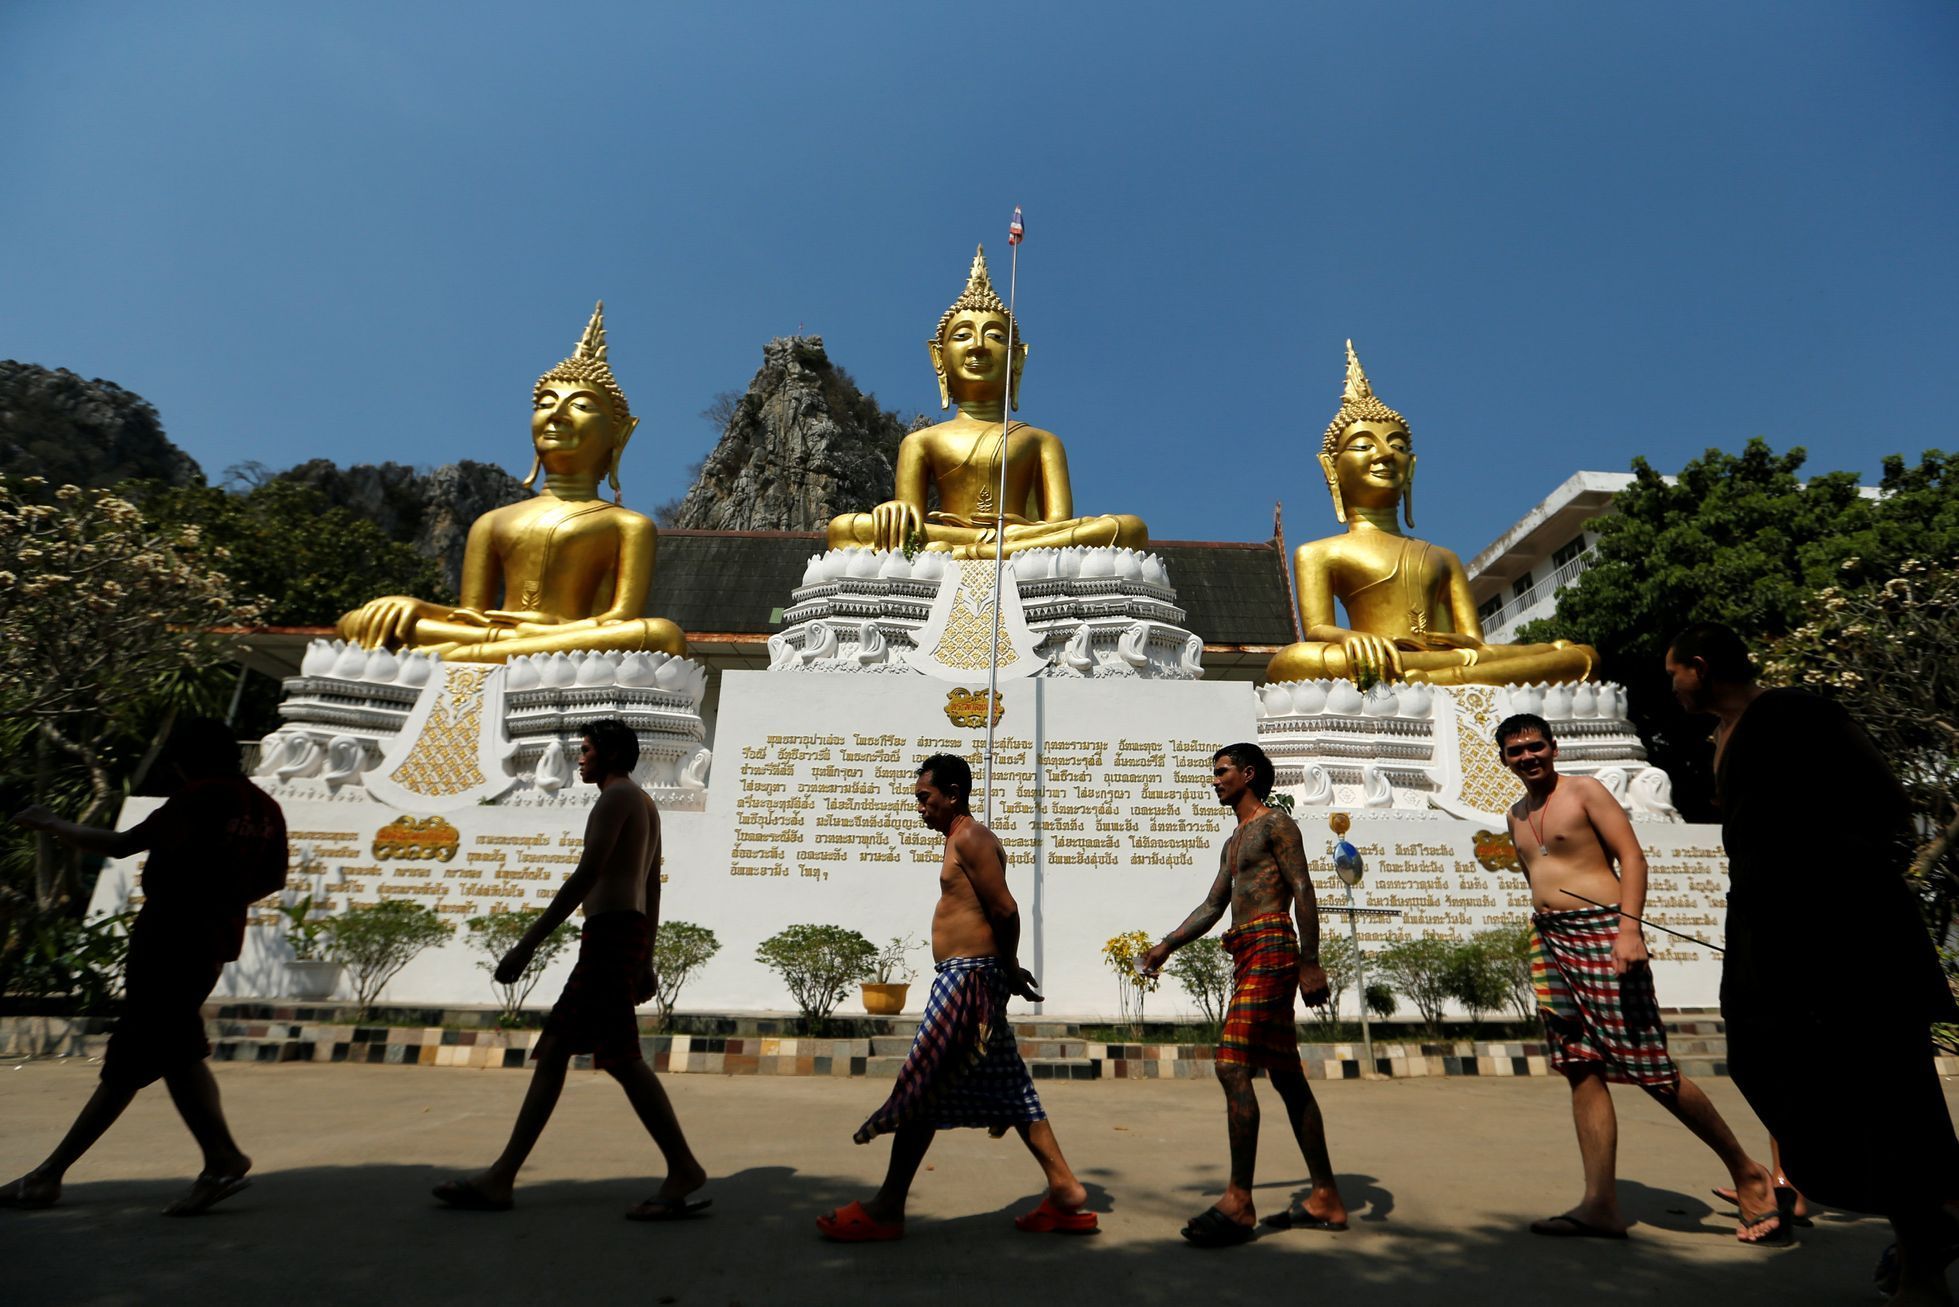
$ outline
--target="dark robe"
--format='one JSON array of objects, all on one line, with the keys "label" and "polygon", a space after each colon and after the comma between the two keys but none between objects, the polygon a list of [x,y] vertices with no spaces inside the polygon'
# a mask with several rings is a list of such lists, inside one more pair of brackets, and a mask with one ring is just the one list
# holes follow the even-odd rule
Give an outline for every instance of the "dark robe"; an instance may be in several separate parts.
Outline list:
[{"label": "dark robe", "polygon": [[1803,690],[1766,690],[1745,709],[1726,743],[1716,778],[1731,876],[1721,997],[1728,1037],[1730,1074],[1780,1146],[1788,1177],[1803,1193],[1829,1206],[1888,1214],[1959,1196],[1959,1147],[1932,1060],[1929,1025],[1959,1017],[1916,900],[1904,877],[1916,839],[1908,799],[1873,742],[1840,706]]}]

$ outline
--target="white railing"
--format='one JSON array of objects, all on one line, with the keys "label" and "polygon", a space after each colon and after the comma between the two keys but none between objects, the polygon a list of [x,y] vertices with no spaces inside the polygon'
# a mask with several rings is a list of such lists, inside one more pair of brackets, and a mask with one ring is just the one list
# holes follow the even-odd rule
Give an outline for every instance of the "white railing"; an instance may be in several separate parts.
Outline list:
[{"label": "white railing", "polygon": [[1530,609],[1546,597],[1555,595],[1588,569],[1594,560],[1595,550],[1587,549],[1559,566],[1544,580],[1535,583],[1520,595],[1513,597],[1482,623],[1486,639],[1494,639],[1497,633],[1507,634],[1522,613]]}]

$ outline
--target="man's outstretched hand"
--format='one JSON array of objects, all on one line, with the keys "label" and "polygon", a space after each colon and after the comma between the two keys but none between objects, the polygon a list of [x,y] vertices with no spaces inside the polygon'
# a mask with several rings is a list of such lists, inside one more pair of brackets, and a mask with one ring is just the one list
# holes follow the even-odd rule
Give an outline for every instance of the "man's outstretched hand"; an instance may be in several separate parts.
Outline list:
[{"label": "man's outstretched hand", "polygon": [[1330,990],[1330,983],[1326,973],[1320,965],[1313,963],[1302,963],[1299,968],[1298,983],[1302,1003],[1309,1007],[1317,1007],[1327,1002]]},{"label": "man's outstretched hand", "polygon": [[524,943],[520,943],[508,951],[500,960],[493,974],[495,980],[499,983],[507,985],[517,984],[530,962],[533,954],[533,949]]}]

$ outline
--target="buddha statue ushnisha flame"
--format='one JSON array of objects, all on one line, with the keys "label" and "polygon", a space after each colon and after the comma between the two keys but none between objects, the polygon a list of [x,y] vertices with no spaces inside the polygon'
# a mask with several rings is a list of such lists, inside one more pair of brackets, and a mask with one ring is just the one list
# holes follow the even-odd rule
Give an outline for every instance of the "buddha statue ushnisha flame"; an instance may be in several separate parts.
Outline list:
[{"label": "buddha statue ushnisha flame", "polygon": [[[638,422],[609,366],[601,300],[572,355],[537,380],[531,422],[535,458],[526,486],[542,472],[546,487],[532,499],[486,512],[473,523],[466,541],[459,606],[441,605],[407,596],[380,597],[340,617],[338,634],[363,646],[417,649],[453,661],[500,662],[517,655],[578,650],[656,650],[684,656],[685,636],[672,621],[642,616],[655,566],[657,533],[650,519],[619,506],[619,460]],[[606,503],[597,494],[601,477],[609,481],[616,502]]]},{"label": "buddha statue ushnisha flame", "polygon": [[[1396,510],[1412,529],[1412,488],[1415,460],[1407,422],[1376,397],[1349,340],[1347,375],[1340,408],[1326,429],[1319,459],[1344,534],[1305,543],[1294,553],[1299,615],[1306,640],[1279,651],[1268,665],[1267,680],[1290,681],[1338,677],[1452,684],[1510,684],[1591,679],[1598,658],[1593,648],[1575,644],[1496,645],[1485,643],[1464,567],[1454,552],[1403,534]],[[1346,609],[1348,626],[1336,625],[1335,599]]]},{"label": "buddha statue ushnisha flame", "polygon": [[[939,386],[942,409],[956,403],[957,417],[906,436],[899,449],[893,498],[868,512],[844,514],[832,520],[827,531],[830,548],[862,546],[895,551],[915,539],[925,548],[965,558],[989,558],[1035,548],[1078,545],[1146,548],[1149,534],[1141,518],[1129,515],[1075,517],[1065,449],[1053,433],[1009,419],[1005,410],[1009,367],[1016,410],[1028,347],[1013,323],[1011,360],[1008,355],[1010,313],[993,288],[981,246],[974,258],[966,287],[942,317],[936,333],[927,342]],[[1004,528],[995,539],[1002,457],[1006,463]],[[936,484],[941,508],[927,512],[928,485]]]}]

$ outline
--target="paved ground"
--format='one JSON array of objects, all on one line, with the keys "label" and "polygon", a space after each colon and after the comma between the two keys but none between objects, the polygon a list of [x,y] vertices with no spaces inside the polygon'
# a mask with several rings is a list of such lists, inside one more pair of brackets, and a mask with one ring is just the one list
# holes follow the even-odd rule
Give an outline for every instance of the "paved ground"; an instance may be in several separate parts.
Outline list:
[{"label": "paved ground", "polygon": [[[257,1160],[256,1187],[194,1222],[155,1215],[195,1168],[195,1153],[160,1086],[148,1092],[73,1174],[62,1207],[39,1213],[0,1212],[0,1303],[237,1304],[590,1301],[681,1304],[1048,1302],[1184,1303],[1192,1300],[1548,1304],[1669,1296],[1678,1304],[1868,1303],[1867,1268],[1887,1239],[1882,1223],[1825,1213],[1791,1250],[1741,1248],[1706,1190],[1724,1179],[1710,1155],[1641,1094],[1620,1089],[1622,1202],[1637,1224],[1626,1244],[1556,1242],[1524,1233],[1527,1220],[1563,1209],[1577,1196],[1578,1168],[1562,1082],[1533,1079],[1315,1083],[1330,1124],[1334,1160],[1357,1219],[1349,1234],[1271,1234],[1244,1248],[1207,1252],[1185,1247],[1176,1230],[1221,1185],[1225,1155],[1221,1097],[1212,1082],[1154,1081],[1055,1085],[1043,1091],[1061,1142],[1093,1193],[1105,1232],[1089,1239],[1018,1235],[1007,1221],[1036,1195],[1039,1174],[1016,1142],[965,1131],[941,1136],[915,1191],[910,1236],[902,1244],[841,1249],[814,1237],[813,1216],[874,1186],[887,1145],[853,1146],[849,1135],[887,1087],[858,1079],[678,1076],[666,1082],[714,1181],[712,1218],[668,1228],[628,1224],[618,1213],[647,1192],[656,1157],[609,1079],[576,1072],[509,1215],[440,1210],[425,1195],[436,1179],[487,1160],[498,1147],[527,1080],[518,1074],[412,1068],[222,1065],[216,1069],[238,1137]],[[37,1161],[93,1085],[91,1065],[35,1063],[0,1070],[0,1168],[10,1177]],[[1261,1208],[1277,1209],[1304,1176],[1268,1088]],[[1728,1081],[1704,1082],[1752,1146],[1766,1143]]]}]

